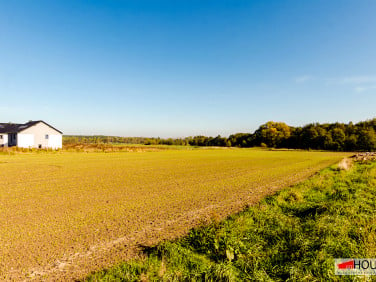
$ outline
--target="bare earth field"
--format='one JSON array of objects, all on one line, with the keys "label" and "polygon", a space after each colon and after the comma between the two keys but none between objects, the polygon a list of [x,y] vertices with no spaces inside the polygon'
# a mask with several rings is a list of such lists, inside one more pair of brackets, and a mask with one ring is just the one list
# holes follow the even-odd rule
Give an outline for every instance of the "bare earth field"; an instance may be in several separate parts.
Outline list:
[{"label": "bare earth field", "polygon": [[281,188],[299,182],[321,169],[342,159],[347,153],[257,150],[253,149],[221,149],[168,150],[149,152],[126,152],[104,153],[93,152],[25,153],[0,156],[0,280],[70,280],[83,278],[90,272],[139,255],[140,246],[153,244],[183,235],[191,228],[213,219],[220,219],[242,209],[245,205],[253,203]]}]

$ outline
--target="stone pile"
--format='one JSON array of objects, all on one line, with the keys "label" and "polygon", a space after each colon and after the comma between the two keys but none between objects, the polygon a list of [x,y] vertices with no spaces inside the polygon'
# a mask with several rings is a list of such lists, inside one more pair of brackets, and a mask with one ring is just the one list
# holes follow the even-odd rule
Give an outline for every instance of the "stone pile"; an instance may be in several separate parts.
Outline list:
[{"label": "stone pile", "polygon": [[376,160],[376,152],[365,152],[363,153],[357,153],[356,155],[352,156],[353,160],[356,161],[367,161],[371,160],[372,161]]}]

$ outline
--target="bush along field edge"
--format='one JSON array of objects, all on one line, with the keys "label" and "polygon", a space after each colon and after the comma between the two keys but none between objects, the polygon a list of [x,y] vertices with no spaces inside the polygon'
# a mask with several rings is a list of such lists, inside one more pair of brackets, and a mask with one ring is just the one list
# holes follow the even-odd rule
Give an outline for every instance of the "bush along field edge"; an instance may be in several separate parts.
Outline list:
[{"label": "bush along field edge", "polygon": [[85,281],[259,281],[353,281],[360,278],[355,276],[335,276],[334,258],[376,258],[376,161],[363,161],[344,166],[340,165],[328,167],[304,182],[284,189],[275,194],[264,199],[257,205],[248,207],[243,211],[222,221],[191,230],[187,236],[173,241],[167,241],[152,247],[144,247],[144,259],[121,263],[115,267],[94,273],[87,277]]}]

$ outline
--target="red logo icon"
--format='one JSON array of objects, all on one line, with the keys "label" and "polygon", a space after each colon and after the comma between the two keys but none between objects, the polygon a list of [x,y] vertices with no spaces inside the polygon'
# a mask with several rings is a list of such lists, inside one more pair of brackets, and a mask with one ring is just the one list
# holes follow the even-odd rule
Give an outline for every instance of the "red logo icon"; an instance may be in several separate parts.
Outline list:
[{"label": "red logo icon", "polygon": [[351,260],[349,261],[337,264],[339,270],[340,269],[354,269],[354,260]]}]

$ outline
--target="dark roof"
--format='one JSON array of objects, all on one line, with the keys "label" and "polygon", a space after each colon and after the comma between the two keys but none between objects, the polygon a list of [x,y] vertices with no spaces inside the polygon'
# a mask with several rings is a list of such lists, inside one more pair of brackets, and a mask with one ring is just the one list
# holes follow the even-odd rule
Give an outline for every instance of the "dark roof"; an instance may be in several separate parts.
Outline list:
[{"label": "dark roof", "polygon": [[23,124],[6,123],[0,123],[0,133],[14,133],[19,131],[18,127],[22,125]]},{"label": "dark roof", "polygon": [[40,122],[41,122],[45,124],[55,130],[62,134],[63,133],[45,122],[41,120],[37,120],[39,121],[30,121],[24,124],[6,123],[0,123],[0,133],[17,133],[22,131],[35,125]]}]

